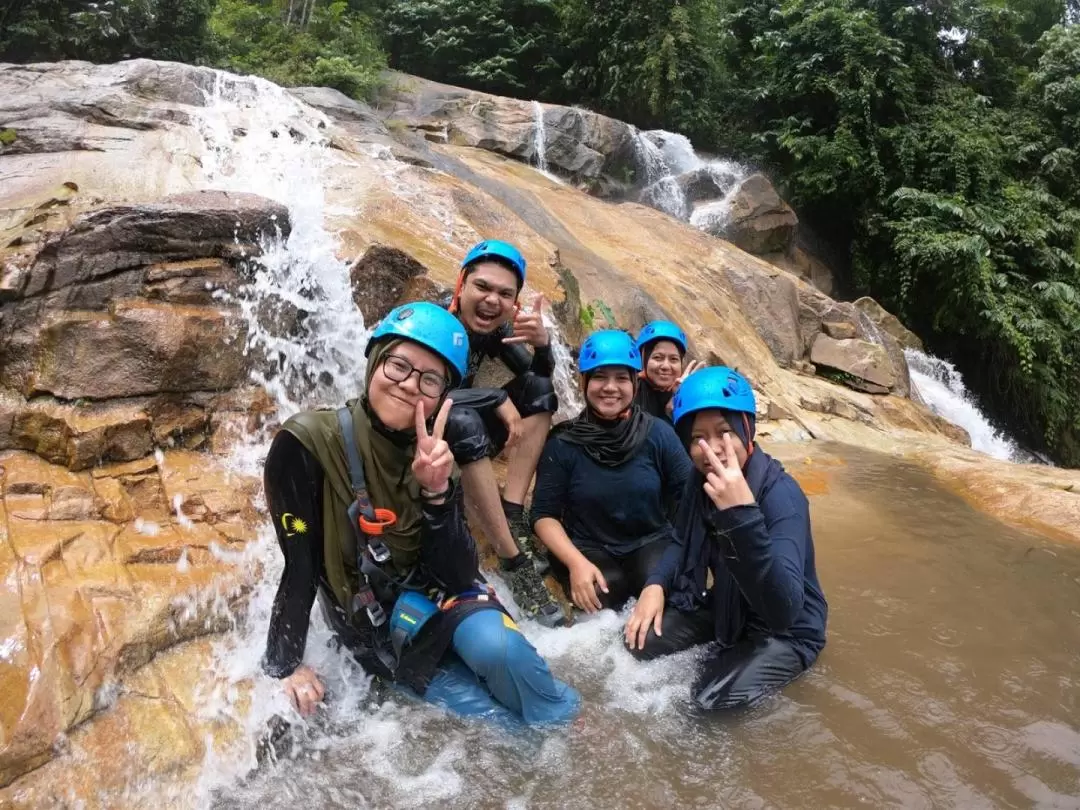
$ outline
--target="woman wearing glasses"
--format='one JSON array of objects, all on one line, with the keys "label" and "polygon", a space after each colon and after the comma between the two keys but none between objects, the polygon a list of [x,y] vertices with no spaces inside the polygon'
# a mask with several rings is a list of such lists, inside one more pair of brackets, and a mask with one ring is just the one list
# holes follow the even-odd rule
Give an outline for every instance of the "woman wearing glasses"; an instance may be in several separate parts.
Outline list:
[{"label": "woman wearing glasses", "polygon": [[460,382],[466,366],[468,346],[463,327],[453,315],[430,303],[413,303],[395,309],[377,326],[365,351],[368,359],[363,396],[338,411],[309,411],[290,418],[273,441],[264,469],[267,500],[285,563],[270,622],[263,669],[280,679],[299,713],[309,716],[325,695],[321,679],[303,660],[311,608],[318,593],[322,610],[339,643],[349,649],[365,670],[461,714],[532,724],[565,723],[576,714],[580,701],[577,691],[554,678],[544,661],[519,631],[480,576],[476,547],[464,523],[461,497],[451,477],[453,458],[443,436],[451,403],[446,393]]}]

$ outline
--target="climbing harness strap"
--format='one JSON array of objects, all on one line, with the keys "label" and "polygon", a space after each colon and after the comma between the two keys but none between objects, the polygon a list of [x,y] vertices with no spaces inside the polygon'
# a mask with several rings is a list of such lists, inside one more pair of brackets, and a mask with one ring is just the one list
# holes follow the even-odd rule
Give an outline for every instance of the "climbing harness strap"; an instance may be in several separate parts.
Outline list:
[{"label": "climbing harness strap", "polygon": [[348,509],[348,518],[358,541],[357,550],[358,588],[353,600],[353,613],[364,611],[373,627],[378,628],[386,622],[387,616],[371,585],[369,559],[378,566],[390,560],[391,554],[389,549],[379,536],[397,521],[392,510],[374,508],[367,492],[362,460],[355,444],[351,410],[347,406],[336,411],[342,434],[354,498]]}]

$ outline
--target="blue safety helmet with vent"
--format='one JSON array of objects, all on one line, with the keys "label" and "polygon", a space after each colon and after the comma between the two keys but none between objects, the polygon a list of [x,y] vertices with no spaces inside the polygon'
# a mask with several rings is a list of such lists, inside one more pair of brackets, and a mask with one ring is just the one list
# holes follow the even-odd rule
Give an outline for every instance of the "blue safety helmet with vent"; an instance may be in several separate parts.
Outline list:
[{"label": "blue safety helmet with vent", "polygon": [[509,266],[518,276],[518,284],[519,290],[526,282],[526,260],[520,251],[510,243],[499,240],[486,240],[474,246],[466,255],[461,264],[462,271],[481,260],[492,260]]},{"label": "blue safety helmet with vent", "polygon": [[628,367],[639,373],[642,368],[640,353],[629,334],[620,330],[600,330],[589,336],[583,344],[579,353],[578,366],[581,373],[586,374],[604,366],[615,366]]},{"label": "blue safety helmet with vent", "polygon": [[649,323],[644,326],[638,336],[636,343],[638,349],[644,355],[647,345],[660,340],[668,340],[676,344],[683,355],[688,351],[688,342],[685,332],[674,322],[663,320],[657,320]]},{"label": "blue safety helmet with vent", "polygon": [[691,374],[680,386],[673,400],[673,420],[678,428],[682,419],[699,411],[710,409],[719,409],[746,413],[752,415],[756,414],[756,402],[751,385],[743,375],[731,368],[719,366],[707,368]]},{"label": "blue safety helmet with vent", "polygon": [[467,370],[469,349],[469,344],[464,326],[456,317],[443,308],[428,302],[416,302],[399,306],[389,312],[379,323],[373,332],[365,350],[365,357],[370,356],[373,345],[382,340],[396,338],[412,341],[428,349],[446,361],[452,388],[460,384]]}]

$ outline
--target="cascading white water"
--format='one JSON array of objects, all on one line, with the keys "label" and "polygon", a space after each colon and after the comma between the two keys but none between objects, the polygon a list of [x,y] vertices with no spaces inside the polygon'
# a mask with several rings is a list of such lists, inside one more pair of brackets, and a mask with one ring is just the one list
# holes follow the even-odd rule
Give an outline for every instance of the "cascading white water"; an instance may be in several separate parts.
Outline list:
[{"label": "cascading white water", "polygon": [[1002,460],[1027,461],[1029,456],[1014,441],[994,428],[978,408],[965,386],[960,372],[948,361],[908,348],[905,352],[912,383],[929,408],[943,418],[965,429],[970,434],[973,449]]},{"label": "cascading white water", "polygon": [[576,416],[584,407],[584,400],[578,380],[576,364],[564,339],[558,323],[546,309],[542,317],[549,332],[552,351],[556,365],[553,381],[559,399],[559,408],[553,420],[556,424]]},{"label": "cascading white water", "polygon": [[[483,805],[491,773],[514,773],[514,789],[528,794],[529,784],[553,767],[561,771],[582,761],[582,744],[566,732],[525,739],[454,718],[414,700],[390,696],[372,703],[370,682],[349,656],[335,651],[319,611],[315,609],[304,658],[322,677],[332,697],[318,719],[303,723],[292,710],[278,682],[261,674],[260,662],[282,562],[273,529],[265,523],[256,541],[231,561],[260,575],[234,631],[216,643],[216,666],[204,675],[197,714],[226,721],[242,730],[239,740],[208,742],[199,782],[182,801],[192,807],[250,808],[304,804],[361,807],[422,807],[447,801]],[[306,407],[338,404],[356,395],[365,368],[362,349],[369,333],[353,305],[346,263],[337,258],[338,241],[325,229],[324,180],[342,158],[323,137],[327,119],[271,83],[218,73],[214,89],[195,118],[203,143],[201,187],[256,192],[287,205],[293,229],[286,242],[268,241],[260,258],[251,261],[252,281],[229,298],[248,323],[248,350],[260,358],[255,380],[271,394],[283,417]],[[686,674],[695,654],[687,653],[646,665],[634,663],[621,645],[622,618],[608,611],[569,630],[551,631],[526,621],[521,626],[559,675],[573,682],[586,697],[588,721],[603,735],[639,748],[658,734],[679,738],[679,712],[657,713],[688,695]],[[564,405],[559,416],[573,415],[581,406],[569,350],[555,331],[556,383]],[[257,747],[276,718],[285,718],[296,758],[258,767]],[[230,463],[239,471],[258,476],[271,436],[259,433],[236,449]],[[445,227],[446,212],[436,205],[432,234]]]},{"label": "cascading white water", "polygon": [[534,118],[532,143],[533,149],[533,163],[540,172],[548,174],[548,165],[546,157],[546,133],[543,108],[539,101],[533,101]]},{"label": "cascading white water", "polygon": [[[640,199],[655,208],[692,224],[699,229],[721,234],[730,216],[731,203],[740,183],[748,174],[746,167],[731,160],[713,158],[705,159],[697,154],[688,138],[682,135],[661,130],[652,130],[641,134],[635,129],[633,135],[639,158],[646,168],[645,185],[640,194]],[[686,187],[676,179],[693,171],[700,175],[695,182],[710,186],[710,196],[699,204],[689,195]]]}]

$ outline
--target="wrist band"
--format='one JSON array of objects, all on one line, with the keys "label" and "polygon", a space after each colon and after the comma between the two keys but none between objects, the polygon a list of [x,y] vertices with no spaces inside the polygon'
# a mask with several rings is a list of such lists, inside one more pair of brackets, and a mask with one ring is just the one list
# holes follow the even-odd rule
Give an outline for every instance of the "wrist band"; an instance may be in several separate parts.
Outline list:
[{"label": "wrist band", "polygon": [[420,489],[420,496],[422,500],[428,501],[439,500],[447,497],[450,493],[451,489],[451,485],[448,483],[445,489],[440,492],[432,492],[423,488]]}]

